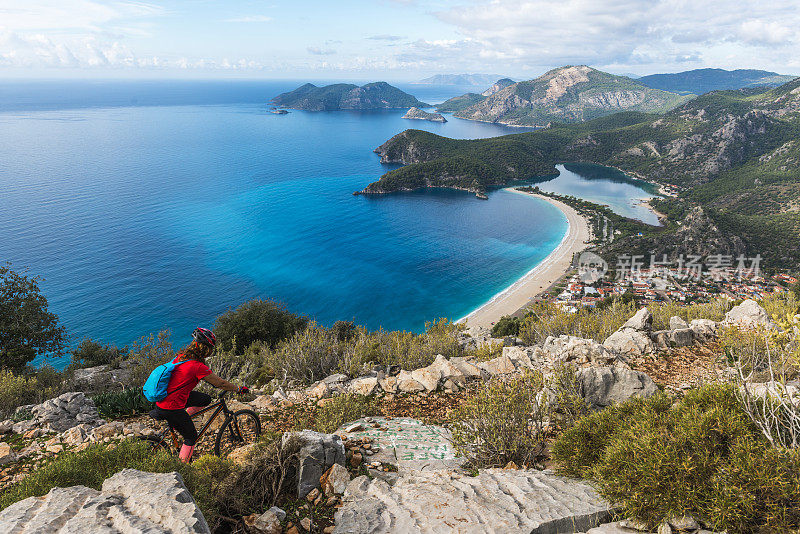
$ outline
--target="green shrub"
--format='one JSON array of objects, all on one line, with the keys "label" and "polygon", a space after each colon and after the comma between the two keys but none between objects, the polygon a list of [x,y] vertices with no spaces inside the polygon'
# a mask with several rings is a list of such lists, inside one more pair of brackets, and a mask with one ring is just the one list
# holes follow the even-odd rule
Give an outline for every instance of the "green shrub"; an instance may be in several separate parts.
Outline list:
[{"label": "green shrub", "polygon": [[266,349],[263,353],[266,358],[267,366],[273,371],[273,375],[283,378],[287,377],[305,384],[319,380],[335,372],[339,366],[342,356],[342,343],[337,338],[335,332],[318,325],[312,322],[309,326],[282,343],[273,350]]},{"label": "green shrub", "polygon": [[519,334],[522,320],[518,317],[506,316],[502,316],[492,328],[492,336],[496,338],[511,336],[518,336]]},{"label": "green shrub", "polygon": [[39,403],[49,398],[57,396],[65,391],[66,386],[63,374],[56,371],[51,367],[47,366],[37,372],[28,375],[0,369],[0,416],[10,416],[16,408],[23,405]]},{"label": "green shrub", "polygon": [[149,375],[155,367],[172,360],[175,356],[170,340],[170,330],[164,330],[155,335],[144,336],[132,344],[128,359],[131,365],[131,375],[129,385],[132,387],[141,387],[144,383]]},{"label": "green shrub", "polygon": [[146,399],[141,388],[131,388],[122,390],[104,392],[94,396],[92,398],[101,416],[105,418],[115,418],[146,413],[153,409],[153,403]]},{"label": "green shrub", "polygon": [[314,430],[325,433],[332,433],[346,423],[368,416],[378,415],[380,411],[375,398],[357,394],[344,394],[333,397],[315,412]]},{"label": "green shrub", "polygon": [[708,303],[694,303],[688,305],[676,302],[668,303],[654,303],[648,304],[648,308],[651,312],[653,316],[653,330],[664,330],[669,329],[669,321],[672,316],[677,316],[683,318],[687,323],[695,319],[709,319],[718,322],[722,321],[729,310],[733,307],[733,303],[728,299],[722,298],[718,298]]},{"label": "green shrub", "polygon": [[635,303],[631,302],[625,303],[615,298],[613,303],[601,309],[593,310],[583,307],[573,314],[550,302],[542,302],[534,304],[529,310],[520,327],[519,337],[528,345],[540,344],[549,336],[571,335],[586,338],[590,338],[602,343],[612,333],[620,328],[637,310]]},{"label": "green shrub", "polygon": [[125,440],[114,446],[102,444],[93,444],[83,451],[62,453],[51,463],[32,472],[25,478],[5,490],[0,498],[0,509],[4,509],[10,505],[27,497],[44,495],[55,487],[65,487],[81,485],[100,490],[104,480],[125,468],[130,468],[148,472],[161,473],[176,471],[180,473],[187,487],[210,524],[217,520],[218,508],[211,490],[215,485],[215,481],[209,478],[209,474],[195,469],[189,464],[182,463],[177,457],[169,455],[164,452],[153,452],[146,443],[135,440]]},{"label": "green shrub", "polygon": [[733,532],[752,532],[762,529],[800,528],[800,452],[772,448],[741,407],[732,386],[710,385],[691,392],[674,406],[662,394],[646,400],[636,399],[583,418],[575,427],[564,432],[553,446],[553,457],[564,474],[591,478],[598,482],[601,493],[612,502],[619,503],[626,515],[638,518],[653,527],[669,516],[688,514],[704,522],[712,529]]},{"label": "green shrub", "polygon": [[72,366],[80,368],[86,368],[95,366],[112,364],[125,358],[128,353],[128,347],[119,348],[114,345],[105,344],[105,345],[87,338],[83,340],[72,352],[71,358]]},{"label": "green shrub", "polygon": [[308,323],[308,319],[291,313],[282,305],[270,300],[255,299],[241,305],[235,309],[230,309],[215,320],[214,330],[220,349],[240,353],[256,341],[261,341],[272,347],[283,340],[304,329]]},{"label": "green shrub", "polygon": [[484,384],[482,388],[454,411],[449,422],[454,449],[468,460],[472,467],[501,467],[512,461],[518,465],[531,465],[544,450],[545,442],[544,424],[549,415],[543,376],[538,372],[512,378],[496,377]]}]

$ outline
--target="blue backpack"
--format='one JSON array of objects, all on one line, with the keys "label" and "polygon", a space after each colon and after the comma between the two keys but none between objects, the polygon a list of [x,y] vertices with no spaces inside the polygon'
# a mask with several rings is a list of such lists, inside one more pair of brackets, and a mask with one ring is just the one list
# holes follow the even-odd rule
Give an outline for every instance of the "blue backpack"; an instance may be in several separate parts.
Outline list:
[{"label": "blue backpack", "polygon": [[176,363],[173,361],[168,362],[157,367],[153,370],[147,379],[143,387],[144,396],[151,402],[155,402],[163,400],[168,394],[168,385],[174,368],[189,361],[190,360],[186,360]]}]

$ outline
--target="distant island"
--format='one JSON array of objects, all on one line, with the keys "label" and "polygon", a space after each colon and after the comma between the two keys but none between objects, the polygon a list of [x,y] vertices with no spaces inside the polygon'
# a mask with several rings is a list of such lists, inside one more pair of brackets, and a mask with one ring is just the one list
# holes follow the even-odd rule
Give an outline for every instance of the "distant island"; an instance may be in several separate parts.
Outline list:
[{"label": "distant island", "polygon": [[281,94],[272,99],[272,103],[278,106],[301,110],[316,111],[392,109],[399,108],[422,107],[430,107],[421,101],[386,82],[373,82],[360,87],[354,84],[336,84],[320,87],[307,83],[292,91]]},{"label": "distant island", "polygon": [[663,113],[684,103],[692,97],[649,87],[627,77],[614,75],[583,65],[556,68],[533,80],[517,82],[507,79],[500,80],[480,95],[470,93],[450,99],[436,108],[441,112],[452,112],[458,118],[517,126],[547,127],[552,123],[576,123],[623,111],[636,111],[652,113]]},{"label": "distant island", "polygon": [[447,122],[445,118],[441,114],[437,113],[430,113],[420,109],[416,107],[413,107],[401,118],[408,119],[426,120],[434,122]]},{"label": "distant island", "polygon": [[503,76],[495,74],[438,74],[413,83],[418,84],[439,85],[486,86],[503,77]]},{"label": "distant island", "polygon": [[707,68],[667,74],[654,74],[641,77],[636,80],[649,87],[666,91],[702,94],[716,90],[734,90],[753,87],[776,87],[793,80],[795,76],[783,75],[771,71],[744,69],[730,70]]}]

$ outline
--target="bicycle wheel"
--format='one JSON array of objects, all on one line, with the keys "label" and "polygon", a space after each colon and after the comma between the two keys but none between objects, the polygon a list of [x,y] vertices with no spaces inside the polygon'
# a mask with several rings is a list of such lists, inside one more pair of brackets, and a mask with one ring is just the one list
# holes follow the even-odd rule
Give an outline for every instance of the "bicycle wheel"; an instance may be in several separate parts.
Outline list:
[{"label": "bicycle wheel", "polygon": [[254,411],[245,409],[237,411],[227,418],[217,433],[215,447],[215,454],[220,457],[223,458],[235,449],[248,444],[255,443],[260,435],[261,431],[261,426],[259,417]]},{"label": "bicycle wheel", "polygon": [[154,452],[164,451],[171,455],[175,452],[161,436],[155,435],[147,435],[145,436],[137,436],[137,439],[148,443],[151,451]]}]

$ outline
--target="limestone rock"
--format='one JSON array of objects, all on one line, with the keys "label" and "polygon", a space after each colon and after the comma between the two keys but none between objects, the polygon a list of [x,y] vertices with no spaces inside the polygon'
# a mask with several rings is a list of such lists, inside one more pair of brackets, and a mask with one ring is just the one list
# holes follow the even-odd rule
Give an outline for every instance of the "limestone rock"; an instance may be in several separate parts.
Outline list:
[{"label": "limestone rock", "polygon": [[624,368],[612,367],[601,368],[596,366],[579,369],[576,374],[581,394],[589,405],[594,408],[603,408],[626,400],[634,396],[645,398],[652,396],[659,390],[650,377],[642,372]]},{"label": "limestone rock", "polygon": [[434,391],[438,388],[438,384],[441,377],[441,373],[440,369],[432,365],[427,367],[414,370],[411,373],[412,379],[422,385],[426,391]]},{"label": "limestone rock", "polygon": [[74,369],[72,379],[76,387],[83,390],[102,390],[120,386],[124,387],[128,387],[131,380],[133,369],[133,362],[124,359],[117,368],[110,365],[102,365],[93,367]]},{"label": "limestone rock", "polygon": [[651,312],[645,307],[639,310],[629,319],[624,323],[621,329],[628,329],[628,328],[640,331],[651,331],[653,319]]},{"label": "limestone rock", "polygon": [[9,419],[8,419],[1,422],[0,423],[0,434],[5,434],[10,432],[13,430],[14,422],[13,420]]},{"label": "limestone rock", "polygon": [[624,364],[624,359],[601,344],[591,339],[587,339],[566,335],[556,337],[550,336],[543,342],[542,351],[549,362],[573,363],[579,365],[612,365],[617,363]]},{"label": "limestone rock", "polygon": [[298,498],[303,498],[313,489],[318,487],[321,476],[334,464],[344,465],[345,459],[345,449],[340,436],[332,434],[325,434],[307,430],[299,432],[288,432],[283,435],[282,442],[285,446],[290,440],[299,440],[301,447],[298,453],[299,462],[297,476],[297,492]]},{"label": "limestone rock", "polygon": [[752,328],[761,327],[772,328],[775,326],[767,311],[752,299],[748,299],[743,302],[726,313],[724,323],[738,326],[746,328]]},{"label": "limestone rock", "polygon": [[340,464],[334,464],[324,473],[320,479],[320,485],[325,495],[342,494],[350,480],[350,475],[346,468]]},{"label": "limestone rock", "polygon": [[708,340],[717,336],[717,323],[712,320],[706,319],[694,319],[690,322],[689,327],[692,331],[695,337],[700,340]]},{"label": "limestone rock", "polygon": [[361,378],[357,378],[350,382],[349,386],[349,390],[354,393],[367,396],[373,394],[378,387],[378,379],[375,377],[363,377]]},{"label": "limestone rock", "polygon": [[469,361],[462,357],[455,357],[450,360],[450,363],[458,368],[465,377],[470,378],[481,378],[481,372],[479,368],[473,363]]},{"label": "limestone rock", "polygon": [[331,389],[328,384],[323,381],[320,381],[310,387],[306,391],[306,395],[310,398],[319,399],[328,397],[331,393]]},{"label": "limestone rock", "polygon": [[532,348],[526,348],[518,346],[505,346],[502,351],[502,356],[506,357],[514,363],[515,367],[532,369],[534,366],[531,358],[531,354],[534,349]]},{"label": "limestone rock", "polygon": [[0,442],[0,465],[4,465],[8,463],[12,462],[16,460],[16,455],[13,451],[10,445],[4,442]]},{"label": "limestone rock", "polygon": [[651,332],[651,339],[656,346],[663,349],[678,347],[691,346],[694,342],[695,336],[691,328],[680,328],[680,329]]},{"label": "limestone rock", "polygon": [[121,532],[133,534],[149,534],[165,532],[211,533],[208,525],[177,472],[158,474],[125,469],[105,481],[100,492],[83,486],[53,489],[44,497],[31,497],[18,502],[0,512],[0,532],[13,532],[17,534],[75,534],[89,532],[108,533]]},{"label": "limestone rock", "polygon": [[477,367],[487,372],[491,376],[502,374],[508,374],[516,372],[516,367],[511,359],[507,356],[501,356],[503,355],[487,361],[478,363]]},{"label": "limestone rock", "polygon": [[397,376],[397,387],[400,392],[412,393],[426,390],[425,387],[412,377],[412,373],[402,370]]},{"label": "limestone rock", "polygon": [[249,402],[250,406],[259,412],[267,412],[271,409],[275,407],[275,399],[266,395],[259,395],[253,400]]},{"label": "limestone rock", "polygon": [[260,515],[254,514],[243,519],[250,532],[257,534],[282,534],[283,529],[278,518],[275,513],[270,510]]},{"label": "limestone rock", "polygon": [[378,381],[380,388],[387,393],[396,393],[399,391],[398,382],[398,376],[388,376]]},{"label": "limestone rock", "polygon": [[334,533],[389,533],[400,532],[411,534],[432,532],[443,533],[469,532],[480,533],[503,533],[520,532],[531,533],[580,532],[596,526],[609,518],[613,508],[588,484],[556,476],[548,472],[516,470],[489,469],[481,472],[475,477],[446,470],[411,471],[399,477],[393,486],[380,479],[370,480],[365,476],[357,477],[348,485],[344,498],[344,506],[336,513]]},{"label": "limestone rock", "polygon": [[682,318],[677,316],[671,316],[669,322],[669,330],[682,329],[689,328],[689,324]]},{"label": "limestone rock", "polygon": [[612,334],[604,341],[603,346],[610,350],[625,356],[641,356],[655,352],[655,347],[649,335],[643,331],[627,328],[622,328]]},{"label": "limestone rock", "polygon": [[81,392],[62,393],[59,397],[48,400],[31,408],[31,412],[33,415],[32,424],[49,431],[61,432],[82,423],[88,423],[94,426],[100,423],[100,418],[93,401]]}]

